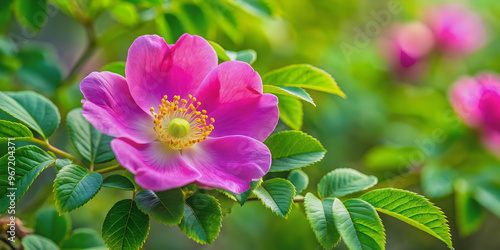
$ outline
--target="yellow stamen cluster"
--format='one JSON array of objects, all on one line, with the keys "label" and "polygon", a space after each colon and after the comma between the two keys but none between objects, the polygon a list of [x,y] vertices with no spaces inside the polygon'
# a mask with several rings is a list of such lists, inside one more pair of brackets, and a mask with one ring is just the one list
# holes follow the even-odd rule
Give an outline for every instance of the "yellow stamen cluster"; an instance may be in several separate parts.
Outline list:
[{"label": "yellow stamen cluster", "polygon": [[[191,146],[206,139],[214,128],[212,124],[215,122],[214,118],[209,118],[206,114],[206,110],[197,111],[201,104],[196,98],[191,95],[188,95],[188,99],[181,99],[179,95],[174,96],[172,101],[168,101],[166,94],[162,100],[157,114],[152,106],[150,110],[154,118],[154,129],[161,141],[168,143],[170,147],[176,150]],[[168,132],[168,128],[171,121],[176,118],[183,119],[189,123],[189,132],[184,136],[180,138],[176,137],[177,135]],[[207,121],[212,122],[207,126]]]}]

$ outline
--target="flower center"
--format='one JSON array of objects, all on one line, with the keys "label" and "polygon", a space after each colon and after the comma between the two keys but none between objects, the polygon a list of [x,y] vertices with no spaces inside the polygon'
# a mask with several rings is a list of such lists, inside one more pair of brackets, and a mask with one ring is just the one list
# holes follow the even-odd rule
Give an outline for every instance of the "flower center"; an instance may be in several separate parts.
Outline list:
[{"label": "flower center", "polygon": [[176,95],[172,101],[168,101],[166,95],[161,100],[162,104],[159,105],[158,113],[155,113],[153,107],[149,108],[154,118],[154,129],[158,136],[159,140],[168,144],[172,149],[179,150],[183,148],[191,146],[206,139],[214,128],[212,124],[207,125],[207,121],[213,123],[215,122],[214,118],[208,118],[206,110],[197,111],[201,104],[196,98],[191,95],[188,95],[188,99],[180,99],[180,96]]}]

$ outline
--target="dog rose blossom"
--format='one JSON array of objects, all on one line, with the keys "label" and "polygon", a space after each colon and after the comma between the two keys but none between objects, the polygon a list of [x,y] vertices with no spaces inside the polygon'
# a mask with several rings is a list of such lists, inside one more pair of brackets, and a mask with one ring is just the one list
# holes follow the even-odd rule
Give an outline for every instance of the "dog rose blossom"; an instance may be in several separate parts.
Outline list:
[{"label": "dog rose blossom", "polygon": [[486,31],[483,23],[479,15],[469,10],[464,6],[457,4],[446,4],[429,11],[428,23],[436,38],[436,43],[441,50],[450,54],[455,54],[460,55],[469,54],[479,49],[485,44],[486,36]]},{"label": "dog rose blossom", "polygon": [[481,130],[483,139],[483,144],[493,153],[500,157],[500,76],[492,73],[481,73],[474,78],[470,77],[464,77],[457,81],[452,88],[450,94],[450,101],[455,110],[462,120],[471,127]]},{"label": "dog rose blossom", "polygon": [[93,72],[82,81],[81,90],[85,98],[83,102],[83,116],[100,132],[116,137],[111,143],[111,147],[119,163],[135,175],[136,182],[144,188],[156,191],[175,188],[193,183],[204,188],[219,188],[237,193],[247,190],[251,181],[259,179],[267,173],[271,164],[271,153],[262,142],[273,132],[278,120],[277,96],[263,93],[263,88],[260,76],[247,63],[235,61],[225,62],[219,65],[216,53],[206,40],[200,37],[183,34],[175,44],[169,45],[161,37],[154,35],[141,36],[135,40],[129,49],[125,72],[126,77],[109,72]]}]

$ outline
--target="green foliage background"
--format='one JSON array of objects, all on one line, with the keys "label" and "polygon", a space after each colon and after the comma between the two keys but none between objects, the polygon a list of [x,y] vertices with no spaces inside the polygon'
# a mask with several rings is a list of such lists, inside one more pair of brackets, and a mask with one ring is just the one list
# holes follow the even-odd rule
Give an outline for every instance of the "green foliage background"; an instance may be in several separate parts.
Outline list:
[{"label": "green foliage background", "polygon": [[[45,19],[34,22],[25,16],[40,11],[27,0],[2,1],[0,5],[0,28],[3,34],[0,40],[0,90],[34,90],[51,99],[60,109],[63,120],[71,109],[79,107],[82,96],[77,85],[84,76],[111,62],[126,60],[127,50],[134,39],[143,34],[159,34],[172,44],[183,33],[198,34],[230,51],[255,50],[258,58],[252,66],[262,74],[287,65],[307,63],[324,69],[334,77],[348,98],[309,91],[317,106],[302,101],[303,121],[294,126],[319,139],[328,152],[322,161],[302,170],[311,177],[306,192],[316,193],[316,185],[322,176],[336,168],[351,167],[389,182],[394,186],[425,194],[444,211],[450,221],[455,249],[493,249],[499,245],[500,221],[500,162],[481,147],[477,133],[463,125],[450,107],[447,97],[448,87],[462,75],[473,75],[484,70],[500,72],[500,19],[500,3],[486,0],[462,1],[480,14],[488,25],[489,43],[480,51],[459,61],[452,60],[436,55],[431,58],[431,66],[418,82],[409,83],[397,81],[389,74],[376,45],[377,35],[348,58],[340,46],[343,42],[354,46],[357,28],[364,29],[367,23],[375,20],[371,13],[386,9],[391,1],[291,0],[211,0],[207,1],[173,0],[104,0],[49,1]],[[286,220],[257,202],[249,202],[243,207],[235,206],[230,215],[224,217],[222,230],[212,249],[268,249],[319,249],[320,245],[297,204]],[[387,216],[381,215],[387,232],[387,249],[444,249],[444,244],[422,232]],[[106,214],[113,204],[129,196],[114,189],[104,189],[83,208],[70,212],[73,228],[90,227],[99,230]],[[33,228],[37,209],[54,204],[51,192],[55,169],[42,173],[18,204],[19,215]],[[151,230],[144,249],[210,249],[189,239],[176,227],[170,227],[151,220]],[[401,12],[391,17],[391,23],[418,19],[434,1],[399,1]],[[52,144],[69,152],[76,153],[64,128],[60,126],[51,139]],[[480,224],[471,222],[469,217],[479,217]],[[481,203],[471,210],[469,202]],[[6,154],[6,147],[1,146],[0,155]],[[278,129],[288,129],[281,121]]]}]

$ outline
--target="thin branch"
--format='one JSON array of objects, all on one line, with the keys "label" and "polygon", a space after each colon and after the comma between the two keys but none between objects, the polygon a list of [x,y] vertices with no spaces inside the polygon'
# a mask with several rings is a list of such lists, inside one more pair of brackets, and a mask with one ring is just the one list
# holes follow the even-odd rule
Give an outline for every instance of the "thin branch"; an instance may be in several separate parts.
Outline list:
[{"label": "thin branch", "polygon": [[[297,198],[299,199],[294,199],[293,202],[296,203],[302,203],[304,202],[304,198]],[[257,197],[253,197],[246,200],[247,201],[256,201],[261,200]]]},{"label": "thin branch", "polygon": [[68,74],[68,75],[62,85],[70,85],[80,70],[85,64],[87,60],[91,57],[97,46],[97,37],[93,24],[89,24],[85,26],[88,38],[88,44],[81,56],[75,64]]},{"label": "thin branch", "polygon": [[46,141],[44,141],[34,138],[29,138],[25,140],[31,142],[32,142],[44,147],[48,149],[55,154],[69,159],[73,161],[74,162],[79,162],[79,161],[76,157],[51,145]]},{"label": "thin branch", "polygon": [[119,165],[116,165],[109,167],[101,169],[99,169],[92,172],[94,172],[98,173],[103,174],[111,172],[120,170],[124,170],[124,169],[121,165],[117,164]]}]

